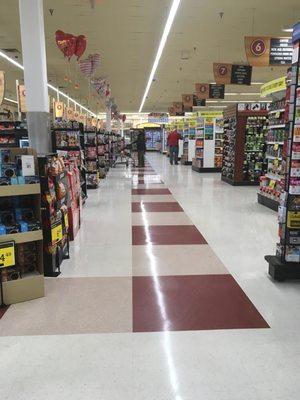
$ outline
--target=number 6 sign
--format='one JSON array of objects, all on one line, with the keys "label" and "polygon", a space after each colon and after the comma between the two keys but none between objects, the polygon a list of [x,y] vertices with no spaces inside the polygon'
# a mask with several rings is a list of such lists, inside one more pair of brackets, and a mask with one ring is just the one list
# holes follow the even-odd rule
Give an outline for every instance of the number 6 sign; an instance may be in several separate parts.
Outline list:
[{"label": "number 6 sign", "polygon": [[251,66],[269,66],[270,56],[270,49],[271,37],[254,37],[250,36],[245,38],[245,48],[246,54],[248,61]]},{"label": "number 6 sign", "polygon": [[262,39],[255,39],[251,44],[250,49],[252,54],[257,57],[262,56],[266,51],[266,44],[264,40]]}]

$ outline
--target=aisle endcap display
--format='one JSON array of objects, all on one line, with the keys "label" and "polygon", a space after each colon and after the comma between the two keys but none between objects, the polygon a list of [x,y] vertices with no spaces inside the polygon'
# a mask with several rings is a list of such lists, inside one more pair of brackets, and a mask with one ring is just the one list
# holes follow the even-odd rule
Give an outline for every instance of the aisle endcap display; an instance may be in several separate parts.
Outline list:
[{"label": "aisle endcap display", "polygon": [[0,150],[0,179],[2,183],[0,187],[0,273],[2,282],[4,302],[7,305],[39,298],[44,296],[43,245],[43,236],[41,226],[41,192],[39,182],[36,152],[32,149],[7,148]]},{"label": "aisle endcap display", "polygon": [[201,111],[197,113],[196,133],[195,152],[193,159],[192,166],[193,171],[202,173],[209,172],[221,172],[223,153],[223,112],[215,111]]},{"label": "aisle endcap display", "polygon": [[267,127],[268,104],[264,103],[251,105],[240,103],[227,108],[224,112],[224,139],[223,150],[222,173],[221,180],[234,186],[258,186],[260,181],[260,177],[266,173],[265,146],[264,140]]},{"label": "aisle endcap display", "polygon": [[286,100],[286,90],[278,92],[276,89],[276,98],[281,98],[270,104],[268,119],[268,127],[265,139],[266,155],[267,167],[266,174],[260,178],[260,186],[258,194],[258,203],[267,207],[275,211],[278,211],[280,196],[283,191],[284,185],[284,173],[283,150],[286,143],[286,118],[288,114],[286,111],[288,108],[288,103]]},{"label": "aisle endcap display", "polygon": [[286,125],[287,144],[282,151],[282,157],[284,161],[284,189],[280,197],[280,203],[278,208],[279,236],[279,242],[277,243],[275,255],[267,255],[265,258],[269,265],[269,274],[275,281],[283,281],[286,279],[300,279],[300,161],[300,137],[299,133],[300,127],[300,76],[299,72],[300,60],[299,54],[300,38],[300,22],[294,27],[293,42],[293,61],[291,69],[288,71],[286,99],[288,106],[286,113],[288,121]]}]

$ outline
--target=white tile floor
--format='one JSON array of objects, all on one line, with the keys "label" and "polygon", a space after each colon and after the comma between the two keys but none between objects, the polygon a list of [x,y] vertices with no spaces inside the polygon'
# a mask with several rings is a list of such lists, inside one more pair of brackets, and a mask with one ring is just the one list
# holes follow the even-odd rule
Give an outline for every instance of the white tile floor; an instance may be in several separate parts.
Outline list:
[{"label": "white tile floor", "polygon": [[[0,400],[64,400],[68,399],[143,400],[298,400],[300,396],[300,282],[273,283],[268,277],[264,254],[273,254],[277,237],[276,213],[256,204],[256,188],[232,187],[220,181],[220,174],[194,174],[188,166],[169,167],[166,157],[151,153],[148,158],[190,218],[202,232],[212,248],[239,283],[270,325],[272,329],[128,334],[117,334],[9,337],[0,338]],[[84,222],[80,235],[72,249],[72,259],[63,266],[63,276],[127,276],[132,272],[130,194],[131,189],[130,176],[119,170],[114,170],[98,192],[91,192],[84,214]],[[92,241],[87,248],[87,237]]]}]

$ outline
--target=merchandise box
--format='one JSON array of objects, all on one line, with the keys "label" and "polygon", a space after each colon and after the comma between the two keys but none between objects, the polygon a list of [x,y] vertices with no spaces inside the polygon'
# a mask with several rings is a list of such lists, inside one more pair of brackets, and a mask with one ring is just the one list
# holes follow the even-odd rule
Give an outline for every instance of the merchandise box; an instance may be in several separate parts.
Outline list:
[{"label": "merchandise box", "polygon": [[73,241],[77,235],[78,232],[80,228],[80,210],[79,208],[71,209],[69,207],[68,211],[69,223],[69,236],[71,241]]}]

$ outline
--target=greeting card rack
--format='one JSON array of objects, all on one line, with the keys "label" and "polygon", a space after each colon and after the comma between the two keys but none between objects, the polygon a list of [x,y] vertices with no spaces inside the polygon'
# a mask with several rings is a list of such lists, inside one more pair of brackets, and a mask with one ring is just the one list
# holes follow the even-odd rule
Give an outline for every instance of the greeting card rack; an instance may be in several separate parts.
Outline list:
[{"label": "greeting card rack", "polygon": [[269,274],[274,280],[283,281],[286,279],[300,279],[300,170],[299,166],[300,156],[300,77],[299,72],[300,60],[299,55],[300,33],[300,22],[294,26],[293,39],[293,60],[291,69],[288,74],[287,83],[288,87],[287,92],[287,99],[289,99],[288,120],[286,127],[288,139],[287,138],[286,154],[283,155],[285,160],[285,180],[284,191],[281,195],[278,211],[279,231],[279,242],[276,248],[276,256],[269,256],[264,257],[269,264]]}]

